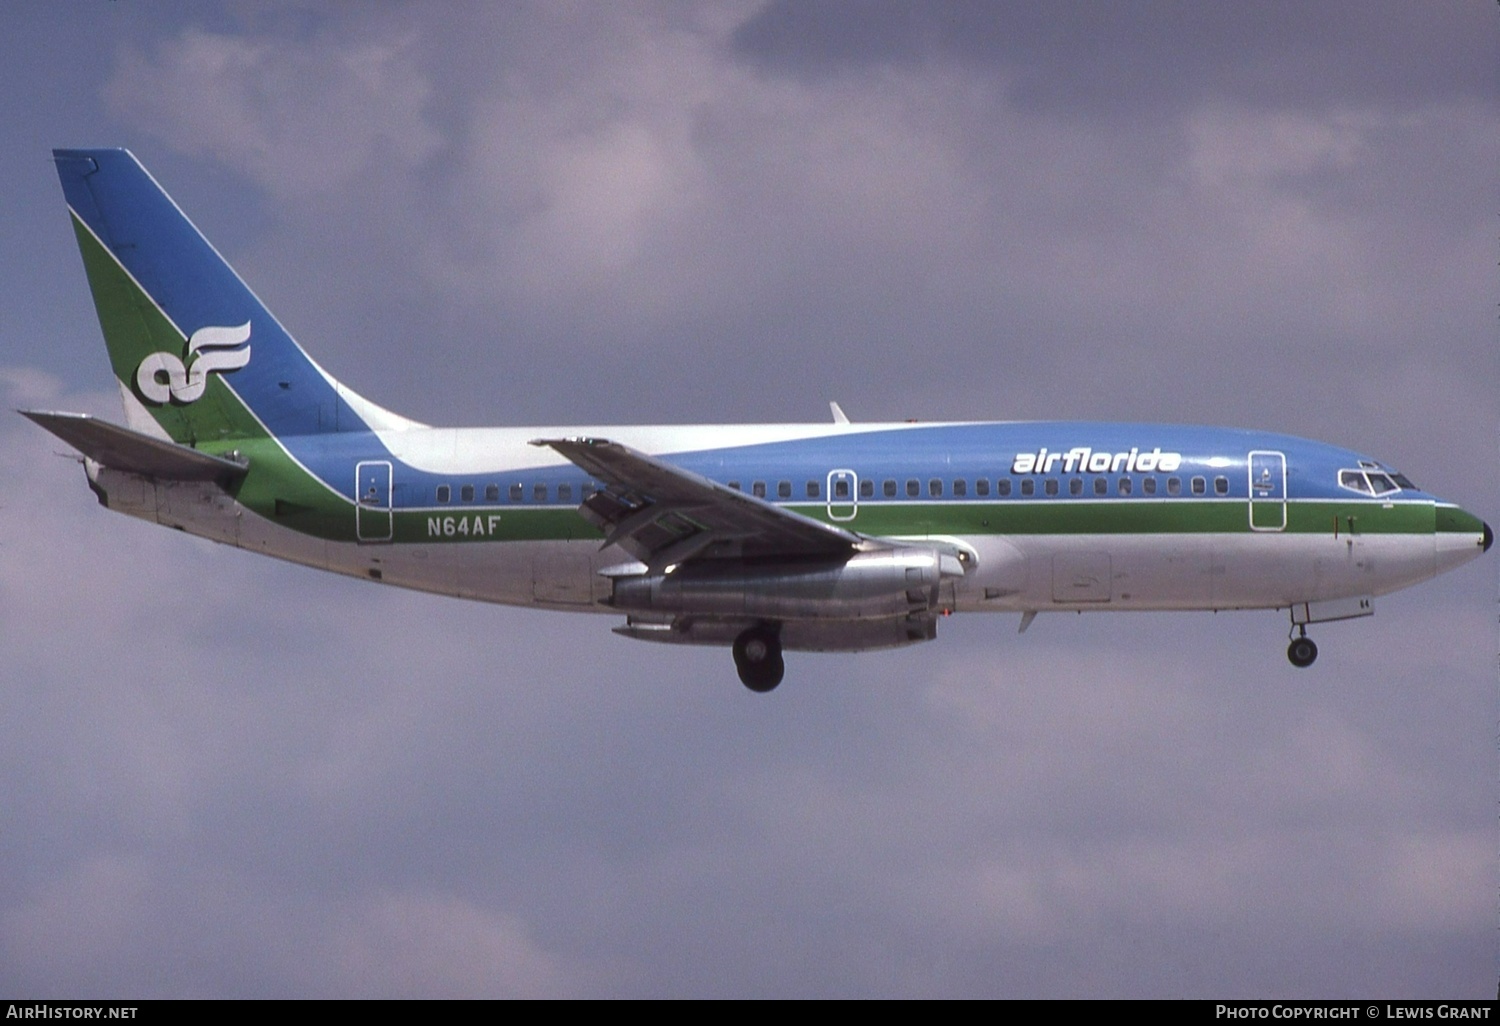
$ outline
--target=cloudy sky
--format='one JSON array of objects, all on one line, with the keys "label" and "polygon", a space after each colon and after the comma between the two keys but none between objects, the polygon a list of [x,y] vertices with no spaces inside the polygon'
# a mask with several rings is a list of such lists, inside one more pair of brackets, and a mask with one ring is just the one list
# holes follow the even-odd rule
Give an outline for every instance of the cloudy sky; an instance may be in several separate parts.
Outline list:
[{"label": "cloudy sky", "polygon": [[[1497,978],[1495,558],[1379,603],[1374,619],[1316,629],[1323,658],[1305,673],[1288,667],[1282,614],[1044,616],[1021,638],[1014,618],[953,618],[935,643],[888,654],[789,657],[788,681],[771,697],[742,689],[726,652],[650,646],[611,636],[609,617],[550,615],[406,594],[251,557],[102,511],[52,437],[12,414],[0,427],[0,994],[36,996],[1493,996]],[[221,4],[20,0],[0,14],[0,395],[6,406],[120,412],[48,151],[54,146],[129,145],[327,369],[380,403],[426,422],[480,424],[822,420],[833,397],[856,419],[1149,419],[1265,427],[1367,450],[1491,521],[1499,519],[1496,278],[1500,39],[1494,3],[1083,4],[887,2]]]}]

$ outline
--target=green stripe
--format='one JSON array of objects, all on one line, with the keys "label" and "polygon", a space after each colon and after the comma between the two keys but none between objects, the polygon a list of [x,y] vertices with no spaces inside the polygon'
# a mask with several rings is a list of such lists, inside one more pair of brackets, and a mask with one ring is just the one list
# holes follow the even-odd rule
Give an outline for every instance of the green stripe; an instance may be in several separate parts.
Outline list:
[{"label": "green stripe", "polygon": [[1440,533],[1483,534],[1484,524],[1480,518],[1457,507],[1449,505],[1438,505],[1435,509],[1435,528]]},{"label": "green stripe", "polygon": [[[1088,535],[1249,534],[1248,509],[1244,501],[1198,501],[1178,499],[1153,502],[1102,502],[898,503],[861,505],[854,521],[830,521],[825,506],[791,506],[796,512],[872,535]],[[568,507],[457,505],[395,512],[395,542],[447,542],[600,539],[602,534]],[[1433,507],[1430,503],[1371,504],[1337,501],[1289,502],[1287,534],[1333,534],[1337,517],[1339,535],[1354,534],[1430,535],[1433,530]],[[321,521],[311,517],[299,523],[322,522],[329,538],[353,539],[352,506],[345,500],[338,500],[339,508]],[[446,533],[451,521],[455,533]]]},{"label": "green stripe", "polygon": [[221,439],[264,438],[266,433],[222,380],[211,374],[204,396],[191,404],[155,404],[147,401],[136,386],[136,374],[141,361],[153,352],[166,352],[179,357],[185,354],[186,340],[109,252],[74,214],[74,229],[114,373],[175,441],[190,445]]},{"label": "green stripe", "polygon": [[237,439],[201,446],[204,450],[220,455],[235,449],[249,460],[249,471],[233,490],[234,497],[248,509],[276,523],[301,533],[336,541],[355,540],[355,507],[349,499],[334,492],[320,480],[297,464],[275,439],[267,437],[257,428],[262,437]]},{"label": "green stripe", "polygon": [[[987,503],[862,504],[854,521],[832,521],[862,533],[878,535],[934,534],[972,535],[1145,534],[1251,533],[1247,501],[1165,499],[1140,501],[1007,501]],[[1395,534],[1430,534],[1433,530],[1433,506],[1425,502],[1390,504],[1337,500],[1289,501],[1284,533],[1307,534],[1334,533],[1336,520],[1338,533]],[[792,508],[816,519],[829,520],[824,506]]]}]

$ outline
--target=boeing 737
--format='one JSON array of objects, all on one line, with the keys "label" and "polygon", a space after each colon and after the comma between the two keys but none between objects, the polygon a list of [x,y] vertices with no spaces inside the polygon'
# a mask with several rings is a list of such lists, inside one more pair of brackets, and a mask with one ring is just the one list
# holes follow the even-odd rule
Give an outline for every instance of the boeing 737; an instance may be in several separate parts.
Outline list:
[{"label": "boeing 737", "polygon": [[128,150],[54,150],[54,157],[124,409],[124,426],[76,413],[21,411],[81,452],[89,485],[106,508],[241,548],[381,583],[490,602],[623,615],[617,634],[650,641],[730,647],[743,684],[767,692],[783,679],[783,651],[860,651],[933,640],[941,617],[957,612],[1019,613],[1022,632],[1041,611],[1288,609],[1291,663],[1304,668],[1318,655],[1307,625],[1371,615],[1375,598],[1464,564],[1490,548],[1493,532],[1481,519],[1424,491],[1392,467],[1354,451],[1284,435],[1223,428],[1089,422],[851,423],[834,403],[830,423],[784,425],[436,428],[401,417],[353,393],[314,363]]}]

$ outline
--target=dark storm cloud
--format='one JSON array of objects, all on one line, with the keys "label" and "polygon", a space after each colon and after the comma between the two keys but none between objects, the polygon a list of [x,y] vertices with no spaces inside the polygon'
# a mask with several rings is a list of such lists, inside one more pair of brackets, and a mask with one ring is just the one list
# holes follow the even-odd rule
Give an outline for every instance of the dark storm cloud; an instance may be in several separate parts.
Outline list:
[{"label": "dark storm cloud", "polygon": [[1076,116],[1160,117],[1215,96],[1260,106],[1350,103],[1415,107],[1426,103],[1490,99],[1497,83],[1482,5],[1428,7],[1395,1],[1306,3],[1290,0],[1242,5],[1171,2],[1131,4],[1097,1],[1043,6],[1018,0],[962,0],[917,4],[886,0],[774,0],[745,20],[731,37],[737,53],[768,68],[817,78],[849,69],[961,62],[991,67],[1007,79],[1012,100],[1024,107]]}]

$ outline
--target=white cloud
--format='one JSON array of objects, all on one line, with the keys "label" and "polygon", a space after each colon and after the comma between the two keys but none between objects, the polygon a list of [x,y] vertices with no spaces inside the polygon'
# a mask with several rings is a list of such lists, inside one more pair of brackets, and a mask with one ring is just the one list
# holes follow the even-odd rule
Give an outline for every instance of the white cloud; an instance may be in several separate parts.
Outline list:
[{"label": "white cloud", "polygon": [[122,117],[170,140],[182,152],[210,157],[246,173],[261,186],[284,201],[330,193],[388,163],[401,170],[423,163],[437,147],[440,139],[425,117],[433,89],[416,63],[416,37],[408,33],[377,39],[316,38],[303,40],[219,34],[189,28],[149,53],[125,51],[106,92],[110,104]]},{"label": "white cloud", "polygon": [[1246,181],[1263,187],[1272,185],[1277,177],[1326,169],[1347,169],[1370,157],[1367,136],[1382,123],[1383,116],[1375,112],[1334,112],[1321,116],[1297,110],[1229,109],[1216,105],[1197,111],[1189,127],[1191,145],[1186,164],[1197,186],[1212,189]]},{"label": "white cloud", "polygon": [[521,921],[440,894],[392,893],[374,896],[335,918],[325,949],[329,956],[303,983],[310,988],[348,996],[402,998],[556,998],[578,993],[581,980],[571,977],[554,958],[538,947]]}]

